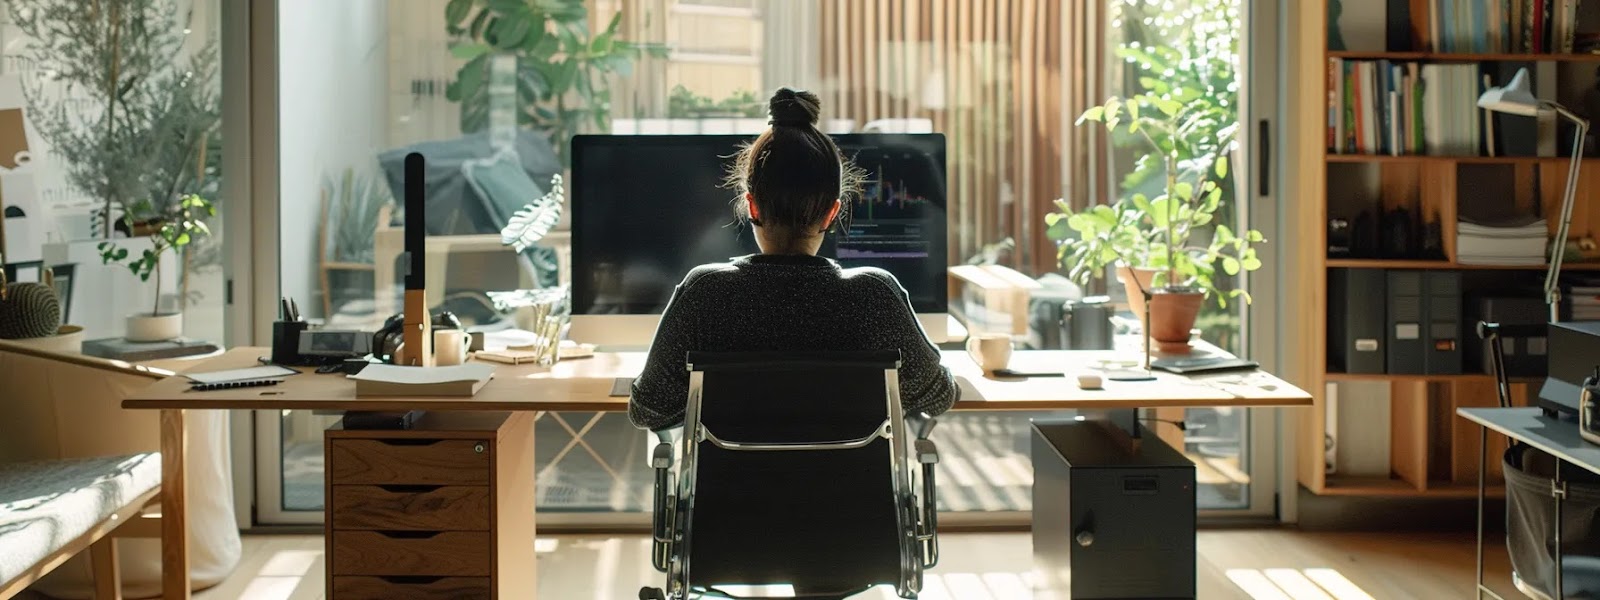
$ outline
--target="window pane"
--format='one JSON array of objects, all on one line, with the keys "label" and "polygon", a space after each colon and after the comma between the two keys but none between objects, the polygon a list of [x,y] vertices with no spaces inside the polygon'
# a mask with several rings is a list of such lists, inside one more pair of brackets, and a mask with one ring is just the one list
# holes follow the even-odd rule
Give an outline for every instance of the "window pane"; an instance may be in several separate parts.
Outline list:
[{"label": "window pane", "polygon": [[[5,217],[0,226],[0,249],[8,276],[27,281],[39,280],[45,266],[53,271],[65,324],[82,328],[86,352],[112,358],[133,358],[136,352],[160,351],[171,355],[196,354],[223,342],[223,277],[221,213],[230,209],[229,199],[221,197],[220,0],[155,0],[130,4],[126,20],[86,18],[81,3],[58,0],[8,0],[0,4],[0,154],[0,191]],[[172,326],[148,332],[163,343],[134,345],[125,342],[130,316],[182,313]],[[113,260],[103,260],[100,245],[110,241]]]}]

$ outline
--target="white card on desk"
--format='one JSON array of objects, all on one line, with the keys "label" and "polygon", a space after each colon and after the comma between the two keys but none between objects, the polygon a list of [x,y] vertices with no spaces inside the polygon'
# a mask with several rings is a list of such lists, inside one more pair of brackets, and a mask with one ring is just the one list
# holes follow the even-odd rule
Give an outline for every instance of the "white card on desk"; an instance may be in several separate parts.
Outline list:
[{"label": "white card on desk", "polygon": [[203,384],[208,384],[245,381],[274,378],[298,374],[297,370],[275,365],[263,366],[210,372],[185,374],[187,378],[196,383]]}]

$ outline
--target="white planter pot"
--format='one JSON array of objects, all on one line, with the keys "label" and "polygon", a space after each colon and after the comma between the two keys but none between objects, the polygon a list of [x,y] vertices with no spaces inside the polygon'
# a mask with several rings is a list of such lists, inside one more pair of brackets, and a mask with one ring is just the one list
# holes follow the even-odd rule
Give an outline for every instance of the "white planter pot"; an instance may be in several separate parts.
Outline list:
[{"label": "white planter pot", "polygon": [[62,325],[58,330],[58,334],[53,336],[15,340],[10,340],[14,343],[45,351],[66,354],[81,354],[82,344],[84,340],[84,331],[82,327],[74,325]]},{"label": "white planter pot", "polygon": [[125,340],[132,342],[161,342],[181,337],[183,326],[182,313],[171,313],[155,315],[146,313],[127,316]]}]

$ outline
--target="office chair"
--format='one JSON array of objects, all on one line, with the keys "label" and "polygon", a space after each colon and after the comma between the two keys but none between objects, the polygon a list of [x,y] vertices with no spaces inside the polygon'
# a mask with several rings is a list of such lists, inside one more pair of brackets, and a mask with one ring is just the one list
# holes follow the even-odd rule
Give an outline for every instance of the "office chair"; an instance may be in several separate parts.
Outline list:
[{"label": "office chair", "polygon": [[[792,584],[799,597],[841,598],[884,584],[894,585],[900,598],[917,598],[924,570],[937,564],[935,473],[939,453],[928,436],[935,422],[923,414],[908,422],[903,415],[897,377],[899,351],[815,354],[688,353],[690,383],[681,446],[682,463],[676,478],[672,470],[676,450],[671,442],[658,443],[650,460],[655,471],[653,565],[667,575],[667,587],[641,589],[641,600],[686,600],[691,593],[701,597],[735,598],[717,587]],[[914,474],[907,454],[913,450],[922,469]]]}]

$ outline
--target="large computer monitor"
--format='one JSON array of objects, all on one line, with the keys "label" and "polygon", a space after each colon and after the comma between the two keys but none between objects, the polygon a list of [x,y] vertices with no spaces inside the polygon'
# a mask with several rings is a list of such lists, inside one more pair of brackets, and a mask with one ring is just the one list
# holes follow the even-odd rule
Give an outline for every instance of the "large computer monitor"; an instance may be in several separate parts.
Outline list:
[{"label": "large computer monitor", "polygon": [[[584,135],[572,139],[572,338],[597,344],[648,345],[662,310],[687,272],[699,264],[722,262],[758,251],[750,226],[738,221],[734,212],[735,191],[722,186],[736,153],[749,136],[697,135],[670,136]],[[889,271],[901,282],[930,337],[943,342],[947,320],[947,235],[945,139],[941,134],[846,134],[833,136],[843,152],[869,174],[865,190],[852,206],[854,218],[847,236],[829,234],[820,253],[847,266],[875,266]]]}]

